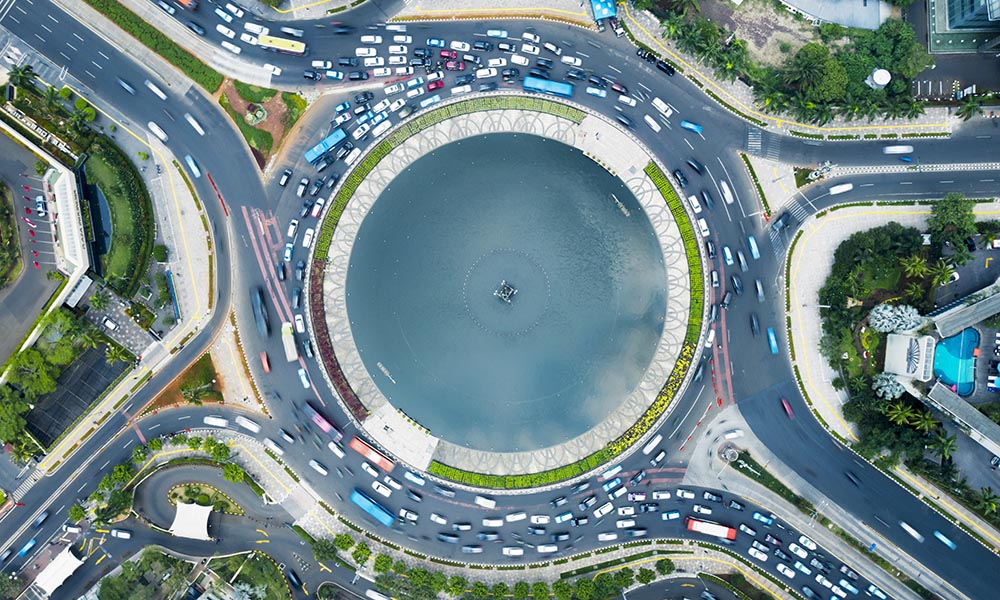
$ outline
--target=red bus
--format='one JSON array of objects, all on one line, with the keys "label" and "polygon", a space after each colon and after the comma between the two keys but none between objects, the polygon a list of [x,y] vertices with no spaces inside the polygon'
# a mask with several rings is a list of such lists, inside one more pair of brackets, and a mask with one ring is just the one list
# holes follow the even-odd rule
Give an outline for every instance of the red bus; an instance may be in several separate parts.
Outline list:
[{"label": "red bus", "polygon": [[686,528],[690,531],[701,533],[709,536],[731,540],[735,540],[738,531],[734,528],[708,521],[701,520],[691,517],[686,517]]},{"label": "red bus", "polygon": [[373,463],[388,474],[394,469],[395,463],[384,455],[357,437],[354,437],[348,444],[350,448],[357,452],[367,460]]},{"label": "red bus", "polygon": [[305,402],[304,411],[311,421],[320,429],[331,437],[334,442],[338,442],[343,438],[343,434],[341,430],[326,419],[320,413],[310,402]]}]

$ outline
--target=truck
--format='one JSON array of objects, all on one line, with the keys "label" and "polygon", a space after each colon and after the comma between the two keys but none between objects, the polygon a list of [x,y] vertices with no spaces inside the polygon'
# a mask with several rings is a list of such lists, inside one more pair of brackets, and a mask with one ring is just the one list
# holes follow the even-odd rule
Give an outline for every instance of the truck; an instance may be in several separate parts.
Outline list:
[{"label": "truck", "polygon": [[283,322],[281,330],[282,341],[287,361],[290,362],[296,361],[298,358],[297,346],[295,340],[293,326],[291,322]]}]

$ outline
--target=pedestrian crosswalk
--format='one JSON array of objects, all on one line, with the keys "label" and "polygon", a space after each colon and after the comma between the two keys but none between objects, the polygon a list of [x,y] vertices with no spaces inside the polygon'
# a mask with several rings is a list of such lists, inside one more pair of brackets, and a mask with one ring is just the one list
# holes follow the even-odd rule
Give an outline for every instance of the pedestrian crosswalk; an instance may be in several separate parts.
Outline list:
[{"label": "pedestrian crosswalk", "polygon": [[755,155],[760,155],[762,148],[762,132],[759,128],[752,126],[747,126],[747,140],[746,145],[748,153]]},{"label": "pedestrian crosswalk", "polygon": [[17,0],[0,0],[0,21],[3,21],[7,15],[14,6]]},{"label": "pedestrian crosswalk", "polygon": [[764,155],[768,160],[779,161],[780,155],[781,137],[776,135],[768,134],[765,141],[765,151]]},{"label": "pedestrian crosswalk", "polygon": [[42,471],[36,468],[32,468],[31,472],[11,494],[12,499],[16,502],[25,496],[37,481],[41,479],[43,475]]}]

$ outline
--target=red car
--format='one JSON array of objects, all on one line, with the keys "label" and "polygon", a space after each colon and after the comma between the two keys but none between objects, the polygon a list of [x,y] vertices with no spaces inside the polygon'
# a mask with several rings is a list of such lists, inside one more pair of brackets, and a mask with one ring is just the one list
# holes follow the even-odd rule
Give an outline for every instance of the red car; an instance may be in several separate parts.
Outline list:
[{"label": "red car", "polygon": [[444,50],[440,50],[440,57],[447,59],[453,59],[457,58],[457,52],[453,50],[442,49]]},{"label": "red car", "polygon": [[453,71],[464,71],[465,67],[465,63],[462,61],[448,61],[445,66],[446,70]]},{"label": "red car", "polygon": [[783,408],[787,415],[790,419],[794,419],[794,414],[792,409],[787,399],[783,397],[780,399]]},{"label": "red car", "polygon": [[439,80],[428,83],[427,88],[426,88],[428,92],[431,91],[443,88],[443,81]]}]

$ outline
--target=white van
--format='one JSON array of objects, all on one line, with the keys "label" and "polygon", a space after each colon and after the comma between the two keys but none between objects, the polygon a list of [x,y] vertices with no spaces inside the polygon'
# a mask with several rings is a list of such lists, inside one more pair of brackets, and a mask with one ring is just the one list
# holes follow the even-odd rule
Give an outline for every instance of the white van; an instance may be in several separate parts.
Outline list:
[{"label": "white van", "polygon": [[163,142],[167,142],[169,138],[165,132],[154,122],[151,121],[147,123],[148,127],[153,134]]},{"label": "white van", "polygon": [[524,520],[528,517],[525,512],[517,512],[506,515],[505,519],[508,523],[513,522]]},{"label": "white van", "polygon": [[523,548],[516,546],[506,546],[502,548],[502,554],[506,556],[523,556],[524,552]]},{"label": "white van", "polygon": [[688,200],[695,214],[700,214],[703,210],[700,202],[698,198],[694,195],[689,195]]},{"label": "white van", "polygon": [[883,148],[882,152],[887,155],[902,154],[908,154],[913,152],[913,146],[909,145],[891,145]]},{"label": "white van", "polygon": [[544,554],[549,553],[553,553],[558,551],[558,546],[554,544],[541,544],[536,547],[536,550],[540,553]]},{"label": "white van", "polygon": [[424,486],[426,482],[425,479],[409,471],[404,471],[404,478],[413,483],[420,486]]},{"label": "white van", "polygon": [[224,428],[228,427],[230,421],[220,416],[207,416],[202,420],[205,424],[213,427]]},{"label": "white van", "polygon": [[496,501],[490,498],[485,497],[477,495],[474,500],[474,503],[484,508],[490,509],[494,509],[496,506]]},{"label": "white van", "polygon": [[504,524],[504,520],[500,518],[485,518],[481,520],[484,527],[502,527]]},{"label": "white van", "polygon": [[110,535],[115,538],[124,539],[130,539],[132,536],[132,532],[128,530],[114,528],[110,530]]},{"label": "white van", "polygon": [[326,467],[314,459],[311,459],[308,463],[311,468],[322,475],[326,477],[329,473]]},{"label": "white van", "polygon": [[649,443],[645,445],[642,451],[643,455],[648,455],[659,445],[662,440],[662,434],[658,434],[652,438]]},{"label": "white van", "polygon": [[68,524],[63,524],[63,530],[68,533],[78,534],[82,532],[82,528],[80,526]]},{"label": "white van", "polygon": [[714,344],[716,332],[715,329],[709,329],[705,344],[705,348],[712,348],[713,344]]},{"label": "white van", "polygon": [[391,128],[392,124],[390,121],[386,120],[377,125],[373,130],[372,133],[373,138],[377,138],[383,134]]},{"label": "white van", "polygon": [[697,221],[701,235],[705,238],[708,238],[710,235],[710,231],[704,218],[701,218]]},{"label": "white van", "polygon": [[829,195],[835,195],[845,193],[852,190],[854,186],[850,183],[836,185],[830,188]]},{"label": "white van", "polygon": [[382,44],[382,37],[377,35],[363,35],[360,39],[361,43],[366,44]]},{"label": "white van", "polygon": [[282,456],[284,454],[284,450],[275,442],[269,438],[265,438],[262,443],[271,451],[278,456]]},{"label": "white van", "polygon": [[651,116],[647,114],[643,116],[643,119],[646,123],[655,133],[659,133],[662,129],[659,123]]},{"label": "white van", "polygon": [[249,419],[240,415],[235,417],[236,424],[254,433],[259,433],[261,430],[260,426],[256,422]]},{"label": "white van", "polygon": [[598,479],[605,480],[609,480],[622,471],[623,466],[619,464],[607,470],[600,475]]},{"label": "white van", "polygon": [[723,198],[727,204],[733,204],[734,198],[728,184],[725,180],[719,180],[719,184]]},{"label": "white van", "polygon": [[345,165],[349,166],[354,164],[360,156],[361,152],[360,148],[356,147],[350,151],[344,159]]},{"label": "white van", "polygon": [[440,95],[436,94],[435,95],[421,100],[419,104],[420,108],[425,108],[440,101],[441,99]]},{"label": "white van", "polygon": [[668,118],[672,115],[673,111],[664,101],[657,97],[654,97],[651,102],[655,109],[659,112],[666,118]]}]

